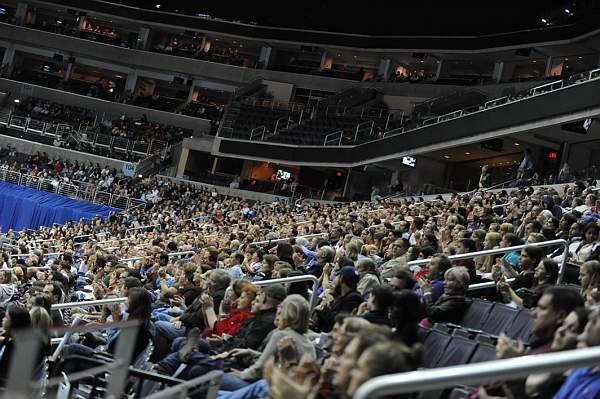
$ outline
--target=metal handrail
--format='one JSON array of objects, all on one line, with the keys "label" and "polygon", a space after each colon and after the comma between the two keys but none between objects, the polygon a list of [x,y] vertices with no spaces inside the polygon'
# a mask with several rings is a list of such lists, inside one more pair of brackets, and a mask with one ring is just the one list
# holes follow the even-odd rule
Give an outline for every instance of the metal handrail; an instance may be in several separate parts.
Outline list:
[{"label": "metal handrail", "polygon": [[[549,91],[537,92],[537,90],[546,86],[551,86],[556,84],[558,82],[552,82],[532,88],[529,92],[529,95],[520,99],[511,101],[509,100],[501,104],[496,104],[485,107],[480,107],[483,109],[472,112],[468,112],[469,109],[474,107],[468,107],[464,109],[455,111],[449,114],[459,114],[453,118],[449,118],[442,120],[437,120],[441,117],[436,117],[430,118],[424,121],[418,126],[408,130],[405,130],[402,126],[388,131],[384,133],[384,137],[393,136],[406,133],[410,131],[418,129],[424,126],[429,126],[433,124],[441,123],[461,117],[464,117],[472,114],[476,112],[484,112],[490,109],[494,108],[518,101],[525,100],[540,95],[548,93]],[[586,82],[600,78],[600,69],[596,69],[585,72],[587,76],[585,80],[567,84],[562,83],[560,88],[567,87],[577,84]],[[502,99],[502,97],[487,102],[486,104],[495,102]],[[551,92],[558,89],[551,89]],[[596,76],[592,76],[595,74],[596,72]],[[441,116],[447,116],[448,114]]]},{"label": "metal handrail", "polygon": [[86,306],[97,306],[102,305],[122,303],[127,302],[127,297],[121,297],[117,298],[104,299],[88,301],[72,302],[56,304],[52,304],[51,309],[53,310],[66,309],[75,307]]},{"label": "metal handrail", "polygon": [[[568,251],[569,243],[563,239],[557,239],[541,242],[528,244],[509,247],[493,249],[454,255],[448,257],[451,261],[469,259],[480,256],[483,256],[501,254],[521,250],[527,247],[550,247],[562,245],[567,253]],[[488,288],[496,286],[494,282],[474,284],[469,286],[469,290]],[[560,266],[557,284],[561,284],[566,267],[566,257],[563,257]],[[416,266],[429,263],[431,259],[423,259],[408,262],[407,266]]]},{"label": "metal handrail", "polygon": [[318,297],[319,279],[313,275],[308,274],[306,275],[289,277],[283,278],[273,279],[261,281],[256,281],[252,283],[259,286],[264,286],[268,285],[290,283],[306,281],[313,281],[313,287],[309,304],[310,311],[312,312],[317,305]]},{"label": "metal handrail", "polygon": [[[262,125],[252,129],[250,133],[250,137],[249,140],[253,140],[254,137],[256,137],[260,136],[260,140],[264,140],[265,133],[266,131],[266,126],[264,125]],[[254,132],[257,131],[257,133]]]},{"label": "metal handrail", "polygon": [[424,390],[434,390],[447,388],[458,384],[479,385],[494,382],[501,380],[505,381],[527,376],[536,373],[557,373],[568,369],[595,366],[600,362],[600,347],[586,348],[559,352],[525,356],[458,366],[437,368],[433,369],[386,375],[372,378],[360,386],[353,398],[358,399],[371,399],[413,392],[420,392]]},{"label": "metal handrail", "polygon": [[[191,251],[185,251],[181,252],[177,252],[167,253],[168,257],[178,256],[195,254],[197,252]],[[148,256],[143,256],[127,258],[119,259],[119,262],[124,262],[140,260],[144,259],[150,256],[151,255],[146,255]]]},{"label": "metal handrail", "polygon": [[337,137],[333,139],[329,139],[330,136],[333,136],[339,134],[339,138],[338,145],[341,145],[341,143],[343,136],[343,130],[339,130],[339,131],[334,132],[326,135],[324,139],[323,145],[326,146],[328,142],[333,142],[338,139],[337,138]]},{"label": "metal handrail", "polygon": [[126,232],[128,232],[134,230],[142,229],[152,227],[156,227],[161,225],[159,224],[155,224],[151,225],[148,225],[137,227],[127,229]]},{"label": "metal handrail", "polygon": [[328,234],[329,233],[318,233],[316,234],[310,234],[302,236],[292,237],[283,238],[263,241],[253,242],[250,244],[259,245],[263,245],[271,243],[275,243],[288,241],[292,239],[303,238],[311,238],[324,236]]}]

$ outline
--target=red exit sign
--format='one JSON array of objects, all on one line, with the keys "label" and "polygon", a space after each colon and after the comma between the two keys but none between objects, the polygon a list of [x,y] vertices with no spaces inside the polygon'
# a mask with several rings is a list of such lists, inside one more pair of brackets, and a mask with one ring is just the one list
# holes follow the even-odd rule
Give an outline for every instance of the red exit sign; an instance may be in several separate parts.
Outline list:
[{"label": "red exit sign", "polygon": [[558,159],[558,155],[557,152],[549,152],[548,154],[548,158],[553,159]]}]

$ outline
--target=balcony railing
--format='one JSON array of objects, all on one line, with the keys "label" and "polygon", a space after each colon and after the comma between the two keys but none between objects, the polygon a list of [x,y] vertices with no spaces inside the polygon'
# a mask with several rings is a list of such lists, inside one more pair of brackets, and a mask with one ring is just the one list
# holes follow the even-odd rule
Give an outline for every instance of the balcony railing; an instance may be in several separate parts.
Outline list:
[{"label": "balcony railing", "polygon": [[12,112],[7,112],[0,116],[0,126],[5,126],[9,128],[46,137],[61,138],[65,134],[70,134],[75,135],[77,140],[95,147],[111,148],[117,152],[127,153],[131,152],[142,157],[151,155],[153,153],[162,151],[168,147],[168,142],[160,140],[141,141],[97,133],[90,132],[85,126],[76,127],[72,125],[63,123],[58,124],[34,119],[24,116],[16,115]]},{"label": "balcony railing", "polygon": [[102,189],[91,184],[77,181],[72,181],[73,184],[66,183],[55,180],[24,174],[6,169],[0,168],[0,181],[30,188],[42,191],[51,192],[72,198],[121,209],[128,209],[139,206],[144,205],[144,201],[138,199],[121,196],[104,191]]}]

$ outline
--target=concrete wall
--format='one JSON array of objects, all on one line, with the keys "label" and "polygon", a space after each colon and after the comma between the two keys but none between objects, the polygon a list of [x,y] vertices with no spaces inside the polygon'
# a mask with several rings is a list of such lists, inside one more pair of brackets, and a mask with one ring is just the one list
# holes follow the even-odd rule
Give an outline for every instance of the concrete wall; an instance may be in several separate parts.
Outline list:
[{"label": "concrete wall", "polygon": [[272,95],[274,101],[290,102],[294,93],[295,85],[290,83],[286,83],[267,80],[263,80],[262,83],[267,86],[266,91]]},{"label": "concrete wall", "polygon": [[407,115],[411,114],[415,105],[425,101],[430,98],[422,97],[396,96],[388,95],[384,95],[382,98],[383,102],[387,105],[390,110],[400,110]]},{"label": "concrete wall", "polygon": [[112,168],[116,168],[118,171],[122,171],[122,166],[128,162],[118,160],[81,152],[67,149],[59,148],[49,145],[38,143],[0,134],[0,146],[5,147],[10,144],[10,146],[16,148],[18,152],[34,155],[37,152],[46,152],[50,158],[59,158],[73,162],[76,161],[80,163],[97,163],[103,166],[107,165]]},{"label": "concrete wall", "polygon": [[[126,104],[117,103],[43,87],[24,83],[8,79],[0,78],[0,91],[10,91],[12,95],[18,97],[20,93],[24,92],[22,87],[31,88],[33,96],[69,105],[82,107],[96,111],[100,118],[103,113],[116,118],[124,113],[129,117],[138,118],[145,114],[148,118],[151,121],[193,130],[195,134],[202,134],[210,131],[210,121],[205,119],[201,119],[173,113],[149,109]],[[29,93],[29,90],[24,91]]]}]

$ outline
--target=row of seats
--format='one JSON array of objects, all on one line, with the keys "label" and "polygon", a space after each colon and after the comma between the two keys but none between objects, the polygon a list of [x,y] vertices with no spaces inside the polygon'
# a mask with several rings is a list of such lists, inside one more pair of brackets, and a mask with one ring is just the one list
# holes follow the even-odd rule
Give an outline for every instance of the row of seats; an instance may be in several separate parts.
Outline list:
[{"label": "row of seats", "polygon": [[474,339],[464,336],[458,333],[458,328],[453,335],[435,328],[430,330],[424,329],[419,333],[423,336],[424,350],[422,364],[423,368],[432,368],[453,366],[457,365],[490,361],[496,359],[496,349],[494,345],[484,340]]}]

